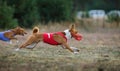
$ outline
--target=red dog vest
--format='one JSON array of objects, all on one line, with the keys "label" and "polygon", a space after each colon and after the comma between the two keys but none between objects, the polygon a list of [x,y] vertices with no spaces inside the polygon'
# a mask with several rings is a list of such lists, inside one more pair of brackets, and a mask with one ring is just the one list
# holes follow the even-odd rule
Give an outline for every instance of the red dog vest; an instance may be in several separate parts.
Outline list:
[{"label": "red dog vest", "polygon": [[62,32],[58,32],[56,33],[44,33],[43,36],[43,41],[46,43],[53,45],[60,45],[61,43],[56,42],[53,37],[53,34],[57,34],[61,36],[66,39],[67,42],[67,39],[63,33]]}]

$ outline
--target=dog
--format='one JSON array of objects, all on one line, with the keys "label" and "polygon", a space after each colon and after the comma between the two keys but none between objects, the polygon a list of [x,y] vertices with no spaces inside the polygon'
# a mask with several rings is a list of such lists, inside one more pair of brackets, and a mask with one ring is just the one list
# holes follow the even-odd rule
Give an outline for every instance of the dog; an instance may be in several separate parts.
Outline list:
[{"label": "dog", "polygon": [[[82,39],[81,33],[80,35],[76,29],[75,30],[75,26],[73,23],[70,28],[62,32],[48,33],[41,33],[39,32],[39,28],[38,27],[34,27],[33,30],[33,34],[29,36],[27,40],[26,39],[25,43],[23,43],[20,47],[16,49],[16,51],[20,50],[22,48],[28,48],[26,47],[34,49],[33,48],[39,43],[37,42],[44,41],[42,42],[47,43],[51,45],[60,45],[64,48],[65,48],[74,53],[78,53],[79,51],[80,50],[74,47],[70,47],[67,43],[69,39],[74,38],[79,41]],[[33,45],[31,47],[27,47],[30,45]]]},{"label": "dog", "polygon": [[25,30],[24,29],[20,27],[15,27],[17,28],[12,29],[2,32],[0,32],[0,40],[7,42],[10,42],[8,43],[12,44],[11,40],[17,40],[18,43],[18,39],[14,36],[18,35],[22,35],[23,37],[26,33],[27,34]]}]

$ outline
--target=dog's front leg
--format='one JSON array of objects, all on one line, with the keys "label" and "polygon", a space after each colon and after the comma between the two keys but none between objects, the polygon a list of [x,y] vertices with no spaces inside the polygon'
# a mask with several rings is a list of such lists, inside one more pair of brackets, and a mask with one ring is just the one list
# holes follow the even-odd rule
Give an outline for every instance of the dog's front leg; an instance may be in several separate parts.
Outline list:
[{"label": "dog's front leg", "polygon": [[12,40],[11,41],[10,39],[9,44],[12,44]]},{"label": "dog's front leg", "polygon": [[75,47],[69,47],[73,50],[75,51],[73,52],[79,52],[79,49]]},{"label": "dog's front leg", "polygon": [[9,37],[10,40],[14,39],[17,40],[17,38],[15,37]]},{"label": "dog's front leg", "polygon": [[76,54],[79,52],[79,49],[78,49],[74,47],[68,47],[70,46],[66,43],[65,43],[61,45],[61,47],[67,49]]},{"label": "dog's front leg", "polygon": [[24,48],[29,45],[29,43],[25,43],[23,44],[18,48],[14,50],[17,51],[21,49],[22,48]]},{"label": "dog's front leg", "polygon": [[70,47],[74,52],[76,55],[79,51],[79,49],[75,47]]},{"label": "dog's front leg", "polygon": [[6,43],[11,44],[12,44],[12,43],[11,39],[10,41],[6,41]]},{"label": "dog's front leg", "polygon": [[19,40],[18,39],[13,37],[14,38],[10,38],[10,42],[8,43],[12,44],[13,41],[11,40],[15,40],[17,45],[19,42]]},{"label": "dog's front leg", "polygon": [[[79,52],[79,49],[75,47],[69,47],[75,52]],[[66,49],[66,47],[62,45],[60,46],[64,49]]]},{"label": "dog's front leg", "polygon": [[[9,44],[13,44],[13,40],[9,40],[11,41],[5,41]],[[18,42],[17,41],[17,43],[18,43]]]},{"label": "dog's front leg", "polygon": [[63,43],[62,46],[63,47],[71,51],[72,52],[74,52],[67,43]]}]

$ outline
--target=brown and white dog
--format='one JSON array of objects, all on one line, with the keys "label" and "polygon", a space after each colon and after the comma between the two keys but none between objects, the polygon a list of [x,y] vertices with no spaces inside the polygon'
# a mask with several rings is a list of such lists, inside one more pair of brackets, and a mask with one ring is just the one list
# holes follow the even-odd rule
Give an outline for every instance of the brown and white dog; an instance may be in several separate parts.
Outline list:
[{"label": "brown and white dog", "polygon": [[10,41],[14,39],[17,40],[18,43],[18,41],[16,37],[14,36],[19,35],[25,36],[23,35],[26,34],[27,34],[25,30],[24,29],[20,27],[16,27],[16,28],[5,31],[4,32],[0,32],[0,40],[7,42],[9,42],[11,44],[13,43]]},{"label": "brown and white dog", "polygon": [[38,27],[34,27],[33,30],[33,34],[29,36],[26,42],[24,43],[18,48],[15,50],[17,51],[22,48],[26,48],[25,47],[27,48],[27,46],[32,45],[34,46],[31,47],[29,48],[34,48],[37,44],[38,42],[42,41],[51,45],[60,45],[65,48],[71,51],[72,52],[77,53],[80,51],[78,49],[74,47],[70,47],[67,43],[68,39],[71,39],[72,37],[79,41],[83,38],[82,37],[79,33],[78,35],[78,31],[75,29],[75,25],[73,24],[74,25],[70,25],[72,26],[68,29],[62,32],[48,33],[41,33],[39,32],[39,28]]}]

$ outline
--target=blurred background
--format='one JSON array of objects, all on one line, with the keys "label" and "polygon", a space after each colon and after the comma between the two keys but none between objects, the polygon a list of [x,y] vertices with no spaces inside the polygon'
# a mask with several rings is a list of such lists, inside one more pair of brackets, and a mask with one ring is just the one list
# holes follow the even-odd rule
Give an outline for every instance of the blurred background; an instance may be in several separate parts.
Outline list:
[{"label": "blurred background", "polygon": [[[0,0],[0,31],[7,30],[13,28],[17,26],[20,26],[26,29],[27,33],[24,37],[19,36],[15,36],[19,39],[19,43],[17,43],[9,44],[3,41],[0,41],[0,71],[120,71],[120,0]],[[32,31],[31,29],[35,26],[38,26],[40,29],[40,33],[43,32],[55,32],[62,31],[69,27],[70,24],[75,24],[77,28],[77,29],[83,37],[83,38],[80,42],[76,41],[73,39],[67,43],[71,46],[77,47],[81,51],[77,54],[74,54],[58,46],[51,46],[47,44],[42,43],[42,42],[37,45],[33,50],[23,49],[17,52],[13,51],[17,48],[24,42],[29,35],[31,35]]]},{"label": "blurred background", "polygon": [[72,22],[76,23],[80,25],[82,25],[83,28],[86,28],[86,25],[91,26],[89,25],[93,25],[90,27],[96,26],[94,27],[100,26],[104,28],[105,27],[119,27],[120,17],[120,0],[0,0],[0,28],[3,29],[12,28],[18,26],[24,27],[26,28],[30,28],[34,26],[34,25],[43,24],[49,24],[49,22],[56,23],[62,23],[67,24],[64,22]]}]

